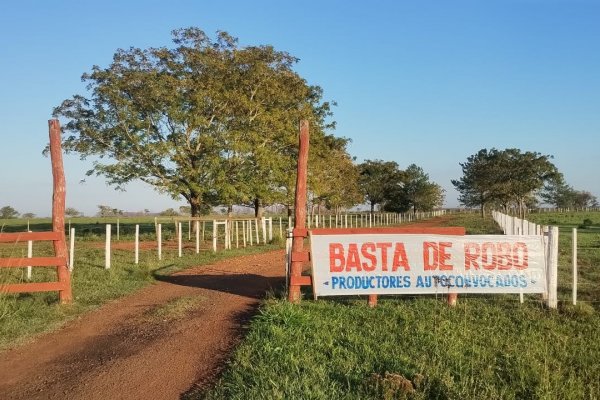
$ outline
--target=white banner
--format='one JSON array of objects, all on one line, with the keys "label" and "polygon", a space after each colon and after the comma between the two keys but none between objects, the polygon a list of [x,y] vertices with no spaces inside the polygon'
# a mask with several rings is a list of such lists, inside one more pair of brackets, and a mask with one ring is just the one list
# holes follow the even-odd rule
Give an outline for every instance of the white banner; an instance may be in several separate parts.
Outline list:
[{"label": "white banner", "polygon": [[372,294],[485,293],[546,293],[546,269],[542,236],[516,236],[482,235],[454,236],[422,234],[311,234],[310,238],[314,296]]}]

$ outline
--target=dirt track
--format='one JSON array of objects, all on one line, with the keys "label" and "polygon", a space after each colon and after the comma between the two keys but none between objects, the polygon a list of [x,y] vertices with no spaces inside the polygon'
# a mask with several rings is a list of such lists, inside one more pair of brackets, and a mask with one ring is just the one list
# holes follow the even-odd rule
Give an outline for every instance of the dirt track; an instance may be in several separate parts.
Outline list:
[{"label": "dirt track", "polygon": [[[132,295],[108,304],[55,332],[43,335],[31,344],[0,353],[0,399],[176,399],[192,387],[212,382],[221,369],[232,348],[242,337],[245,325],[267,290],[282,285],[284,271],[283,250],[264,254],[246,256],[222,261],[213,265],[196,267],[169,277]],[[198,307],[184,318],[164,321],[148,320],[149,313],[172,300],[190,296],[201,296]]]}]

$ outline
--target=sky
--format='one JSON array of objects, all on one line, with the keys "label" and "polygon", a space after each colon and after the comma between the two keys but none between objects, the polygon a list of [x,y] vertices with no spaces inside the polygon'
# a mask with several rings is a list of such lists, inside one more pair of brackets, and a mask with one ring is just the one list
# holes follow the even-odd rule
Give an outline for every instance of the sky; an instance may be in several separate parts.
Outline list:
[{"label": "sky", "polygon": [[[572,187],[600,195],[600,0],[342,1],[151,1],[40,1],[0,2],[0,146],[3,164],[0,168],[0,207],[8,205],[20,212],[46,216],[51,214],[52,179],[49,159],[41,154],[48,141],[47,123],[54,107],[75,94],[87,94],[80,76],[96,65],[107,67],[118,48],[170,46],[172,29],[195,26],[213,36],[219,29],[239,38],[240,45],[270,44],[301,59],[295,70],[311,84],[322,86],[325,99],[335,101],[336,135],[351,138],[349,152],[360,162],[367,159],[395,160],[402,169],[415,162],[446,190],[446,207],[458,206],[457,195],[449,180],[462,176],[460,163],[482,148],[515,148],[554,156],[553,161]],[[64,160],[67,183],[67,206],[93,216],[101,204],[128,211],[159,211],[184,204],[141,183],[130,184],[125,192],[114,191],[102,177],[85,177],[92,162],[80,160],[76,155],[66,155]]]}]

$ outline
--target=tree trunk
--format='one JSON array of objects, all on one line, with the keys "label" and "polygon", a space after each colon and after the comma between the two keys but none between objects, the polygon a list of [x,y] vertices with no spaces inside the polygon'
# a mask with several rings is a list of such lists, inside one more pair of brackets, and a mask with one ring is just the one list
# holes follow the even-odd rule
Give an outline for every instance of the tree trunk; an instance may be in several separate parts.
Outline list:
[{"label": "tree trunk", "polygon": [[228,205],[227,208],[227,214],[228,218],[231,218],[233,215],[233,205]]},{"label": "tree trunk", "polygon": [[188,201],[190,205],[191,209],[191,217],[195,217],[199,216],[200,212],[201,201],[200,200],[200,196],[189,197]]},{"label": "tree trunk", "polygon": [[257,197],[254,201],[255,214],[255,218],[262,218],[264,211],[261,199]]},{"label": "tree trunk", "polygon": [[481,217],[484,218],[485,218],[485,205],[486,204],[482,203],[480,208],[481,210]]},{"label": "tree trunk", "polygon": [[288,217],[292,217],[293,213],[293,209],[290,205],[286,205],[287,211],[287,215]]},{"label": "tree trunk", "polygon": [[371,214],[374,214],[375,203],[373,202],[370,203],[371,209]]}]

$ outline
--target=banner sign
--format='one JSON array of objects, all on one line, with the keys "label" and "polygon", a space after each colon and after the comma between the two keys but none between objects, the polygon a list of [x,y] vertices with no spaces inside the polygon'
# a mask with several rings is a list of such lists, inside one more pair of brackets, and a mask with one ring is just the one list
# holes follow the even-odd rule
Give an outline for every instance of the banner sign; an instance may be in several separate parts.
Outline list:
[{"label": "banner sign", "polygon": [[518,236],[480,235],[458,236],[423,234],[310,234],[314,297],[321,296],[372,294],[488,293],[546,293],[546,264],[542,236]]}]

